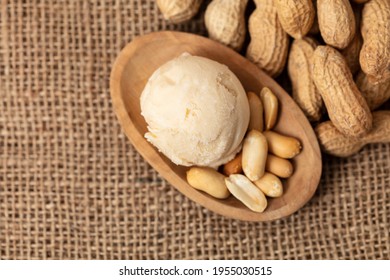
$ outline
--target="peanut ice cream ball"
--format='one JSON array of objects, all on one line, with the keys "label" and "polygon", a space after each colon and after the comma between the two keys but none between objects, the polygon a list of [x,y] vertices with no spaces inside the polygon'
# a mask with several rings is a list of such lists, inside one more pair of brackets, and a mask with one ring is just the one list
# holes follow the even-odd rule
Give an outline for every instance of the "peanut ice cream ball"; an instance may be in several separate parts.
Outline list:
[{"label": "peanut ice cream ball", "polygon": [[194,165],[216,167],[231,160],[241,148],[241,144],[249,123],[249,106],[245,90],[236,76],[224,65],[209,59],[184,53],[180,56],[166,63],[156,70],[148,81],[141,96],[141,112],[147,123],[148,131],[144,137],[173,162],[178,165],[189,166]]}]

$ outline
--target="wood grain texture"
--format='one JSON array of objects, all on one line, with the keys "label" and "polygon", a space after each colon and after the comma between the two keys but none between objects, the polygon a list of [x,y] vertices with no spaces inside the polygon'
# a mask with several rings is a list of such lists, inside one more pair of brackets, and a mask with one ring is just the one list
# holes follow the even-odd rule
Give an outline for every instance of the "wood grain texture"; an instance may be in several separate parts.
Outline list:
[{"label": "wood grain texture", "polygon": [[[121,51],[113,66],[110,81],[110,89],[114,110],[125,133],[134,146],[147,161],[167,180],[179,191],[194,201],[211,210],[227,217],[250,221],[263,221],[274,220],[291,215],[303,206],[313,195],[318,185],[320,179],[322,166],[320,149],[315,134],[306,117],[289,95],[271,78],[246,59],[227,47],[213,41],[200,36],[184,33],[167,31],[154,33],[136,38]],[[140,103],[139,98],[148,79],[155,70],[164,63],[184,52],[188,52],[194,55],[203,56],[227,65],[238,77],[247,91],[259,92],[265,85],[273,91],[280,101],[280,115],[275,130],[297,138],[301,141],[303,148],[302,152],[293,161],[295,172],[290,178],[284,181],[284,193],[282,197],[270,199],[267,209],[262,213],[256,213],[250,210],[232,196],[224,200],[216,199],[191,187],[186,180],[186,172],[188,168],[176,165],[160,153],[149,143],[145,140],[144,135],[147,130],[146,123],[140,113]]]}]

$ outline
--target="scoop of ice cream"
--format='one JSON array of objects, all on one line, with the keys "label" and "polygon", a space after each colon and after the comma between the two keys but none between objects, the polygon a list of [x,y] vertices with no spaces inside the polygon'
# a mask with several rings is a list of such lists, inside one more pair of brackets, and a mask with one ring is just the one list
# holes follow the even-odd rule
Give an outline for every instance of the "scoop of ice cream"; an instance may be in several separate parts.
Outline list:
[{"label": "scoop of ice cream", "polygon": [[184,53],[180,56],[164,64],[154,72],[147,83],[141,96],[141,112],[147,123],[149,132],[145,134],[146,139],[156,147],[175,164],[187,166],[195,165],[216,167],[232,159],[239,150],[249,122],[249,106],[245,91],[237,77],[224,65],[209,59]]}]

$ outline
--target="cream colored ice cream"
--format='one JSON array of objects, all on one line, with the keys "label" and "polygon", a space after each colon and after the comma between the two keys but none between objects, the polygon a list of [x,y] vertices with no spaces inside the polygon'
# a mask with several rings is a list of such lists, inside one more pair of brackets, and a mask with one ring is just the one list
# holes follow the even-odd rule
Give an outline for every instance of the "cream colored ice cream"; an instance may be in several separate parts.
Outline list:
[{"label": "cream colored ice cream", "polygon": [[232,159],[241,148],[241,144],[249,123],[249,106],[245,91],[237,77],[224,65],[209,59],[184,53],[180,56],[166,63],[154,72],[147,83],[141,97],[141,112],[147,122],[149,131],[145,135],[146,139],[155,146],[175,164],[187,166],[195,165],[216,167]]}]

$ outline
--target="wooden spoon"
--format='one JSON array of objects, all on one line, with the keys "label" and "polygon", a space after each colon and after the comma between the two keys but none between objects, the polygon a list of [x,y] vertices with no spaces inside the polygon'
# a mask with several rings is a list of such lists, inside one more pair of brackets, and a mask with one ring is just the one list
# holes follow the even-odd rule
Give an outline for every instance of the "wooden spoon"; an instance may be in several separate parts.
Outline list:
[{"label": "wooden spoon", "polygon": [[[136,38],[121,51],[113,66],[110,82],[110,89],[114,110],[125,133],[138,152],[168,181],[178,190],[189,198],[203,206],[223,216],[250,221],[265,221],[278,219],[290,215],[299,209],[313,196],[320,179],[322,166],[320,149],[316,137],[310,124],[300,109],[288,94],[271,78],[249,61],[229,48],[204,37],[186,33],[165,31],[153,33]],[[303,148],[302,153],[293,160],[295,172],[292,177],[284,181],[284,194],[278,198],[268,199],[268,206],[264,213],[254,213],[232,196],[224,200],[216,199],[191,187],[186,180],[186,167],[175,165],[144,138],[147,128],[146,123],[140,112],[140,96],[149,78],[156,69],[166,62],[178,56],[184,52],[188,52],[193,55],[203,56],[227,65],[238,77],[246,90],[259,93],[264,86],[269,87],[278,97],[280,105],[279,120],[274,130],[297,138],[301,141]]]}]

